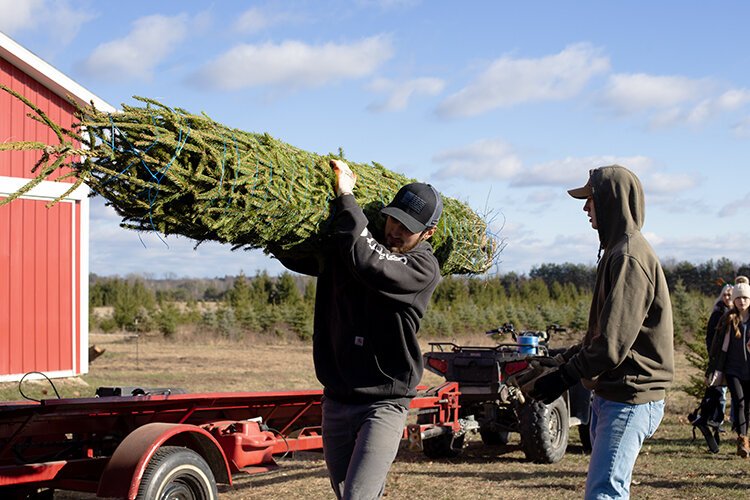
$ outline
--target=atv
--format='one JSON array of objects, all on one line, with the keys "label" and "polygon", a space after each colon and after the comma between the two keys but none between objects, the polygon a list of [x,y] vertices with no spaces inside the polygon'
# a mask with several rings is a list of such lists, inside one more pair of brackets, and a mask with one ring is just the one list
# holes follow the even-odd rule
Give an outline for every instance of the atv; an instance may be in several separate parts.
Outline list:
[{"label": "atv", "polygon": [[[485,333],[500,341],[496,346],[462,346],[449,342],[430,342],[431,351],[424,354],[425,368],[449,381],[459,382],[460,420],[463,426],[459,431],[444,433],[425,439],[422,444],[424,454],[431,458],[456,457],[463,451],[468,433],[478,431],[485,445],[506,445],[512,432],[520,433],[522,451],[528,460],[538,463],[555,463],[561,460],[566,452],[570,427],[577,426],[583,448],[590,452],[589,422],[591,393],[578,383],[549,405],[527,398],[521,388],[529,380],[555,365],[555,357],[566,349],[548,349],[550,335],[566,330],[555,323],[543,331],[516,331],[511,323]],[[420,411],[416,418],[419,424],[435,423],[434,409]],[[504,336],[510,336],[514,342],[502,342]]]}]

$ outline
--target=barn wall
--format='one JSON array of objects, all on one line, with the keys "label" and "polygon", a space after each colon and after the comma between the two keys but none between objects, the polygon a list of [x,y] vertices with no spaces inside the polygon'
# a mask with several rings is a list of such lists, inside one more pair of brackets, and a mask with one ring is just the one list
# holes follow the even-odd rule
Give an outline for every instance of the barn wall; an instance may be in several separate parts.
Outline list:
[{"label": "barn wall", "polygon": [[[76,375],[87,372],[88,316],[87,292],[88,258],[88,200],[83,189],[74,193],[67,199],[48,208],[47,203],[67,190],[66,184],[74,181],[67,179],[60,182],[45,182],[27,196],[0,207],[0,381],[17,380],[27,372],[40,371],[50,376]],[[74,121],[72,105],[0,57],[0,82],[23,95],[47,113],[53,121],[68,129]],[[0,141],[36,141],[54,145],[60,142],[49,127],[28,117],[30,109],[10,94],[0,91]],[[1,152],[0,157],[0,198],[12,193],[34,175],[31,170],[40,156],[38,152]],[[57,173],[50,180],[58,178],[61,174]]]}]

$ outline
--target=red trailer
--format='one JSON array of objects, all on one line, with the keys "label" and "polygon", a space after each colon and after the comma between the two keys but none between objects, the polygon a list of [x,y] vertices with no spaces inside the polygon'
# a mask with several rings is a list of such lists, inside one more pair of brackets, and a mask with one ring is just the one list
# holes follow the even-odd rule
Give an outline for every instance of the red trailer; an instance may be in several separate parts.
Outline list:
[{"label": "red trailer", "polygon": [[[102,397],[46,400],[37,403],[17,402],[0,404],[0,498],[28,498],[49,493],[56,489],[95,493],[100,497],[151,499],[184,498],[217,499],[217,483],[232,485],[233,474],[264,472],[277,467],[274,456],[291,452],[322,449],[320,390],[246,393],[212,393],[178,394],[168,389],[103,388],[97,391]],[[446,433],[463,432],[458,416],[458,385],[451,382],[422,392],[412,401],[411,408],[432,416],[432,423],[410,425],[403,434],[413,445],[419,446],[421,439]]]}]

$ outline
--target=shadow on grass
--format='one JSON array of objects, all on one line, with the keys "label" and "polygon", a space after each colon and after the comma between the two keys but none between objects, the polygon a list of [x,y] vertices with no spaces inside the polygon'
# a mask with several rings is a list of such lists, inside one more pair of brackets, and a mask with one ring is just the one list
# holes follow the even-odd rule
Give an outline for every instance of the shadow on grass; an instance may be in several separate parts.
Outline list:
[{"label": "shadow on grass", "polygon": [[251,474],[235,474],[233,478],[233,486],[221,485],[219,491],[224,493],[237,492],[247,489],[260,487],[301,480],[308,480],[316,478],[328,479],[328,473],[321,453],[301,452],[290,458],[293,462],[286,463],[286,461],[277,457],[278,468],[267,472]]},{"label": "shadow on grass", "polygon": [[[421,451],[414,451],[403,448],[399,451],[398,460],[405,462],[415,463],[427,460],[437,463],[443,462],[472,464],[492,462],[497,463],[533,463],[526,459],[520,444],[515,443],[511,443],[507,445],[486,445],[480,442],[470,442],[459,456],[450,458],[439,458],[435,459],[426,457]],[[566,456],[583,456],[587,454],[581,445],[572,444],[567,447]]]},{"label": "shadow on grass", "polygon": [[722,493],[735,491],[746,494],[748,486],[747,481],[747,472],[740,470],[730,474],[724,473],[717,473],[706,470],[690,474],[679,474],[673,479],[667,479],[660,475],[645,473],[639,470],[634,477],[638,482],[637,487],[669,491],[676,493],[689,493],[692,498],[719,498]]}]

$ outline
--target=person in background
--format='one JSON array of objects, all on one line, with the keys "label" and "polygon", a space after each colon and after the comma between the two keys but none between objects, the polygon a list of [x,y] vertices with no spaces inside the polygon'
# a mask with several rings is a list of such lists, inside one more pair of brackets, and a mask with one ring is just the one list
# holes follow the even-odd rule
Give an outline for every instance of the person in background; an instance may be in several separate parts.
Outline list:
[{"label": "person in background", "polygon": [[723,287],[719,295],[716,299],[712,309],[707,323],[706,332],[706,345],[707,351],[710,351],[711,346],[718,322],[725,312],[729,310],[732,304],[732,292],[733,286],[727,282]]},{"label": "person in background", "polygon": [[380,210],[386,216],[383,240],[378,242],[367,228],[369,222],[353,195],[356,177],[345,162],[333,159],[331,165],[336,176],[336,197],[332,203],[331,233],[325,240],[318,255],[303,259],[285,259],[280,251],[276,256],[288,269],[317,277],[313,342],[313,355],[316,374],[324,389],[322,408],[322,431],[324,455],[332,487],[337,498],[351,500],[380,498],[384,492],[387,474],[398,450],[406,422],[408,408],[423,374],[423,362],[417,336],[421,320],[440,278],[439,264],[428,241],[435,231],[442,212],[442,200],[437,190],[429,184],[411,183],[401,188],[389,205]]},{"label": "person in background", "polygon": [[599,234],[600,254],[587,332],[582,342],[562,354],[564,362],[555,369],[537,379],[529,392],[530,397],[549,404],[580,380],[593,393],[590,429],[592,449],[585,490],[585,499],[629,498],[632,471],[644,440],[653,435],[663,417],[666,391],[674,377],[673,319],[668,287],[660,262],[641,232],[645,214],[644,193],[639,179],[629,169],[614,165],[590,170],[589,180],[583,187],[567,191],[575,198],[586,200],[584,206],[592,227]]},{"label": "person in background", "polygon": [[[726,385],[708,384],[703,393],[699,407],[688,415],[688,420],[694,427],[700,431],[706,441],[709,451],[717,454],[720,450],[719,444],[720,440],[719,433],[724,431],[721,428],[724,418],[726,407]],[[710,353],[711,348],[718,324],[721,318],[731,307],[733,285],[725,284],[715,302],[708,320],[706,330],[706,343],[707,353]]]},{"label": "person in background", "polygon": [[[720,319],[730,308],[732,304],[732,294],[733,286],[730,284],[725,284],[715,302],[708,320],[706,331],[706,344],[707,352],[710,352],[711,347],[718,323]],[[719,428],[723,423],[726,410],[726,386],[720,386],[716,389],[718,392],[718,409],[715,415],[711,416],[707,416],[707,424]],[[738,278],[745,278],[741,276]]]},{"label": "person in background", "polygon": [[750,415],[750,352],[750,336],[748,330],[748,323],[750,319],[750,285],[742,282],[734,285],[732,296],[732,306],[720,319],[710,350],[707,376],[711,377],[715,376],[715,372],[723,373],[731,395],[733,411],[733,427],[737,434],[737,455],[743,458],[750,458],[750,443],[748,439],[748,419]]}]

